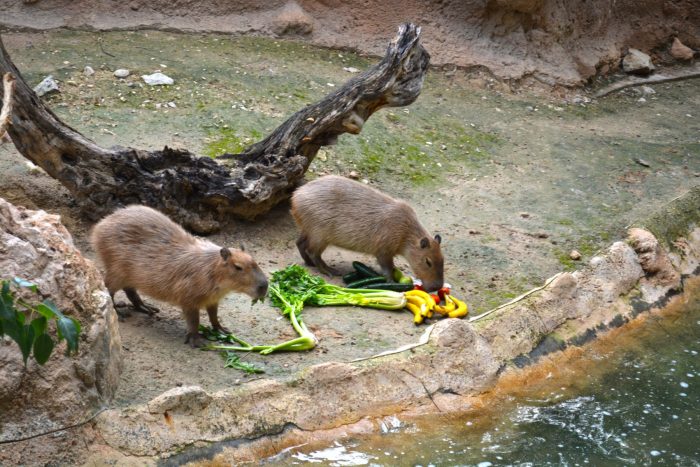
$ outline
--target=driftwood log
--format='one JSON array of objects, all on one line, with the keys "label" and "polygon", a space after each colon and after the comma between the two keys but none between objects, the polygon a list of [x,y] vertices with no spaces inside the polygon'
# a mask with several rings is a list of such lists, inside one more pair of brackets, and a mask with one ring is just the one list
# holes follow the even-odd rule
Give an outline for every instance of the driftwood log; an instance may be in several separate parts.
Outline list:
[{"label": "driftwood log", "polygon": [[72,193],[88,218],[96,220],[120,206],[136,203],[148,205],[160,210],[196,233],[216,232],[227,217],[254,219],[288,196],[301,179],[320,147],[334,143],[340,134],[360,132],[365,121],[378,109],[389,106],[404,106],[414,102],[420,93],[430,57],[419,41],[420,28],[412,24],[403,24],[389,45],[385,56],[376,66],[350,80],[343,86],[320,101],[297,112],[264,139],[237,155],[225,154],[214,160],[208,157],[199,157],[186,150],[167,148],[155,151],[127,148],[102,148],[60,120],[35,94],[22,78],[0,40],[0,74],[11,73],[16,79],[13,110],[7,131],[20,153],[58,180]]}]

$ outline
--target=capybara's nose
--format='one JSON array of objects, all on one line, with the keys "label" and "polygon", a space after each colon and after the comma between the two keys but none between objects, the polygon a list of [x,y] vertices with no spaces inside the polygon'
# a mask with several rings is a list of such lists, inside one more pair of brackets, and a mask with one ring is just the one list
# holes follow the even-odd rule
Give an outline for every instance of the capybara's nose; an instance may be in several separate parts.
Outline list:
[{"label": "capybara's nose", "polygon": [[258,298],[262,298],[266,296],[268,288],[268,284],[266,280],[265,282],[258,285],[257,290],[257,296]]}]

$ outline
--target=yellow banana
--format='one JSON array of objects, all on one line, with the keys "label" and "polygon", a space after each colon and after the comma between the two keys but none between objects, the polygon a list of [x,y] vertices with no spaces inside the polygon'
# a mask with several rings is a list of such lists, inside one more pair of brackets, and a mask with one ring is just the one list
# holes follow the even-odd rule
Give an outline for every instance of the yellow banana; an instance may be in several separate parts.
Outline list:
[{"label": "yellow banana", "polygon": [[418,325],[422,323],[424,318],[419,307],[414,304],[410,302],[406,304],[406,308],[410,311],[411,311],[414,316],[414,324]]},{"label": "yellow banana", "polygon": [[422,298],[426,301],[428,302],[429,308],[430,309],[432,310],[435,306],[436,305],[434,299],[427,292],[420,290],[412,290],[410,291],[405,292],[406,297],[414,296],[418,296]]},{"label": "yellow banana", "polygon": [[448,313],[449,318],[462,318],[468,314],[468,310],[467,306],[465,302],[461,301],[450,295],[445,296],[448,297],[456,304],[456,309]]},{"label": "yellow banana", "polygon": [[427,302],[421,297],[413,295],[411,296],[406,296],[407,302],[415,305],[419,307],[423,306],[421,305],[426,305],[427,307]]},{"label": "yellow banana", "polygon": [[435,304],[434,310],[444,316],[448,315],[451,312],[455,310],[457,306],[454,301],[450,299],[449,295],[445,295],[445,305],[443,306]]}]

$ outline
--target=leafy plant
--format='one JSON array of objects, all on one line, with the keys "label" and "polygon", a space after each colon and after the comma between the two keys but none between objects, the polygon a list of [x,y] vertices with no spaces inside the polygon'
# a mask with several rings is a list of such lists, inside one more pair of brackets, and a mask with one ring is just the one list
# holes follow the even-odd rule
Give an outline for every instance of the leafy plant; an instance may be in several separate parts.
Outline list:
[{"label": "leafy plant", "polygon": [[57,333],[58,341],[65,339],[67,344],[67,356],[78,351],[78,340],[81,329],[80,323],[76,319],[65,316],[51,300],[47,299],[38,304],[31,304],[13,294],[13,288],[18,289],[23,288],[39,294],[38,286],[19,277],[12,280],[1,280],[0,285],[0,337],[7,335],[17,343],[21,351],[25,367],[31,354],[40,365],[46,364],[55,346],[54,340],[47,332],[49,320],[55,320]]},{"label": "leafy plant", "polygon": [[251,363],[241,361],[240,356],[232,351],[222,351],[221,354],[226,359],[225,368],[232,368],[240,370],[248,374],[257,374],[264,373],[264,370],[258,367]]}]

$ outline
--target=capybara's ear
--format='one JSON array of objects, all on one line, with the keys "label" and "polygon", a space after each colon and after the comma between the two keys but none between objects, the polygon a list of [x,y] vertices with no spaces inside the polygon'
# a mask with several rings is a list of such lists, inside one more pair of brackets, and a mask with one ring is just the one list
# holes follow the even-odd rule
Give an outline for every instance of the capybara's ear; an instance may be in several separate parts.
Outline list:
[{"label": "capybara's ear", "polygon": [[224,247],[220,249],[220,254],[222,258],[226,261],[231,257],[231,253],[229,249],[225,247]]},{"label": "capybara's ear", "polygon": [[421,239],[420,243],[420,247],[423,249],[427,248],[429,245],[429,239],[426,237],[425,237]]},{"label": "capybara's ear", "polygon": [[438,234],[436,234],[434,238],[438,244],[441,244],[441,236]]}]

